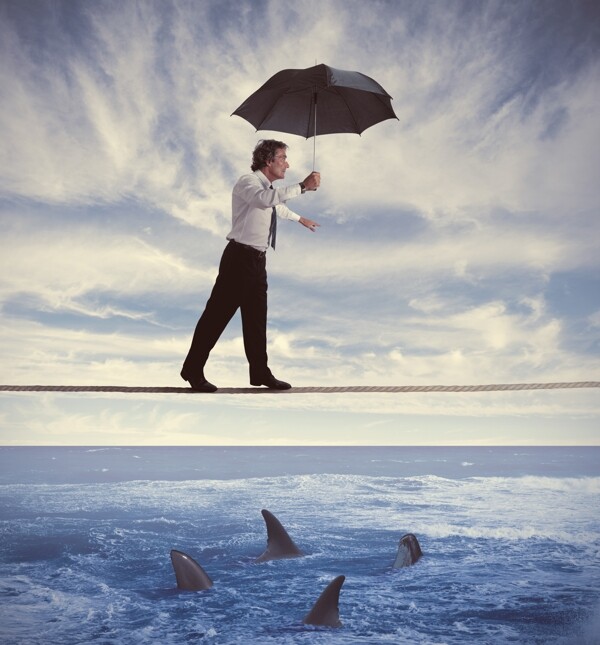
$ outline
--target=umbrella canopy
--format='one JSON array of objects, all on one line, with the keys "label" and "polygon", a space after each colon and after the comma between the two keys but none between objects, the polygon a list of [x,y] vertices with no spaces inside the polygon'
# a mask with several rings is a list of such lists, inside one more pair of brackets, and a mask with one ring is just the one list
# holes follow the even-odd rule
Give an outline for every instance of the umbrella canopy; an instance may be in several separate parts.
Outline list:
[{"label": "umbrella canopy", "polygon": [[397,118],[391,105],[391,97],[378,82],[359,72],[336,69],[323,64],[305,69],[289,69],[278,72],[241,104],[232,114],[244,118],[258,130],[271,130],[299,135],[307,138],[318,135],[337,133],[354,133],[359,134],[376,123],[389,119]]}]

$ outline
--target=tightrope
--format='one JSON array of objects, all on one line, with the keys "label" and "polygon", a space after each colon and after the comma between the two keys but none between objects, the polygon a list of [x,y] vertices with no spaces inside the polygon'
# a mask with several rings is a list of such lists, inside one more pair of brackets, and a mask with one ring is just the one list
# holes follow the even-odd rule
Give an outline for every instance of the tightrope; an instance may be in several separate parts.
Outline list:
[{"label": "tightrope", "polygon": [[[265,388],[220,388],[212,394],[261,394],[366,393],[467,392],[515,391],[534,390],[600,388],[600,381],[581,381],[577,382],[492,384],[474,385],[421,385],[389,386],[342,386],[320,387],[316,386],[296,387],[282,391]],[[204,394],[195,391],[188,387],[161,387],[73,385],[0,385],[0,392],[100,392],[133,393],[186,394]]]}]

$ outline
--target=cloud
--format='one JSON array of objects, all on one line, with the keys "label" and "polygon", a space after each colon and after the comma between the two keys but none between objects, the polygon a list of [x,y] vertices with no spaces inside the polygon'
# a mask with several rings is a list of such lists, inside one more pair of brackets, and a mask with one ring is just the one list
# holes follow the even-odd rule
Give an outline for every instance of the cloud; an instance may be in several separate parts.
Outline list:
[{"label": "cloud", "polygon": [[[330,161],[323,178],[331,181],[335,195],[343,195],[343,203],[370,207],[374,199],[391,208],[413,208],[427,218],[456,220],[484,217],[492,210],[499,208],[517,213],[541,212],[555,219],[567,210],[572,218],[589,209],[596,193],[595,168],[600,160],[597,145],[599,124],[592,107],[598,103],[598,60],[592,60],[572,75],[558,79],[554,85],[536,89],[537,79],[526,77],[515,79],[511,66],[517,53],[523,54],[524,43],[510,38],[508,32],[489,46],[485,34],[473,34],[472,38],[453,34],[455,15],[447,30],[458,41],[474,45],[468,60],[453,56],[453,46],[442,38],[415,66],[426,76],[406,79],[406,86],[394,102],[401,123],[388,122],[366,133],[360,146],[352,145],[349,137],[339,144],[331,137],[320,145],[320,160]],[[396,64],[390,64],[402,80],[402,59],[400,55]],[[508,40],[516,45],[516,51],[506,57]],[[335,154],[339,145],[344,146],[344,155]],[[520,90],[508,85],[515,82],[524,89]],[[356,181],[356,168],[360,168],[360,181]],[[514,93],[504,101],[500,95]]]},{"label": "cloud", "polygon": [[[33,218],[29,223],[8,224],[5,228],[2,263],[5,269],[0,284],[0,298],[4,303],[24,300],[33,301],[40,310],[53,312],[68,311],[92,317],[107,317],[111,314],[129,316],[134,319],[148,317],[149,309],[136,312],[123,301],[149,294],[167,299],[172,292],[191,294],[201,285],[208,285],[214,277],[214,267],[189,265],[181,256],[163,248],[148,235],[127,233],[112,230],[103,223],[99,225],[89,222],[75,225],[72,231],[65,232],[63,224],[55,222],[45,223]],[[6,220],[18,219],[13,210],[4,214]],[[35,226],[36,235],[30,234]]]},{"label": "cloud", "polygon": [[[465,394],[283,395],[250,396],[201,395],[187,396],[123,395],[21,394],[5,399],[0,441],[5,445],[91,445],[390,445],[497,445],[507,442],[514,445],[594,443],[596,410],[595,393],[582,390],[569,392],[469,393]],[[272,397],[277,397],[277,406],[273,406]]]}]

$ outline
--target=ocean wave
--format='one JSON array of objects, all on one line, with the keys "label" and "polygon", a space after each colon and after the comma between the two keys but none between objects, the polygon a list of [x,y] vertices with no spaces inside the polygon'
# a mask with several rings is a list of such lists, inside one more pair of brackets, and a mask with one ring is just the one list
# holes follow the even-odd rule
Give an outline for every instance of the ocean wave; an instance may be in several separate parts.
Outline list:
[{"label": "ocean wave", "polygon": [[600,539],[597,533],[589,531],[571,531],[550,529],[534,525],[524,526],[505,525],[501,526],[485,526],[477,525],[467,526],[448,523],[433,523],[421,528],[421,533],[431,538],[440,539],[454,537],[463,537],[471,539],[500,540],[515,542],[526,540],[548,540],[561,543],[595,547],[600,547]]},{"label": "ocean wave", "polygon": [[528,476],[510,477],[474,477],[470,480],[492,487],[505,488],[508,486],[513,489],[518,488],[525,490],[552,491],[568,493],[581,493],[593,495],[600,493],[600,477],[562,477],[536,476],[526,475]]},{"label": "ocean wave", "polygon": [[154,517],[138,519],[133,520],[133,523],[142,525],[155,524],[180,525],[180,520],[171,519],[164,517]]},{"label": "ocean wave", "polygon": [[520,479],[521,483],[526,487],[530,487],[536,489],[551,490],[560,492],[575,493],[579,492],[594,495],[600,493],[600,477],[587,477],[575,478],[571,477],[565,478],[558,478],[534,476],[527,476]]}]

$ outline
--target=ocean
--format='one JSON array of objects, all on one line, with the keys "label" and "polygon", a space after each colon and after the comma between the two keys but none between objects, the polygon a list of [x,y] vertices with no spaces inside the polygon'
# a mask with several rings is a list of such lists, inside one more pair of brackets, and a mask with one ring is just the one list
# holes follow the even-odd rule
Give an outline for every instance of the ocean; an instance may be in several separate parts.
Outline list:
[{"label": "ocean", "polygon": [[[376,644],[550,643],[584,645],[600,642],[600,447],[516,447],[180,448],[0,447],[0,642],[4,645],[100,643],[105,644]],[[260,509],[271,510],[306,556],[257,564],[253,561],[266,549],[266,530]],[[303,626],[302,620],[329,582],[339,575],[347,576],[339,598],[340,628]],[[182,550],[200,563],[215,583],[211,590],[194,592],[178,590],[170,560],[170,549]],[[418,537],[424,556],[412,567],[392,570],[400,536],[410,531]]]}]

